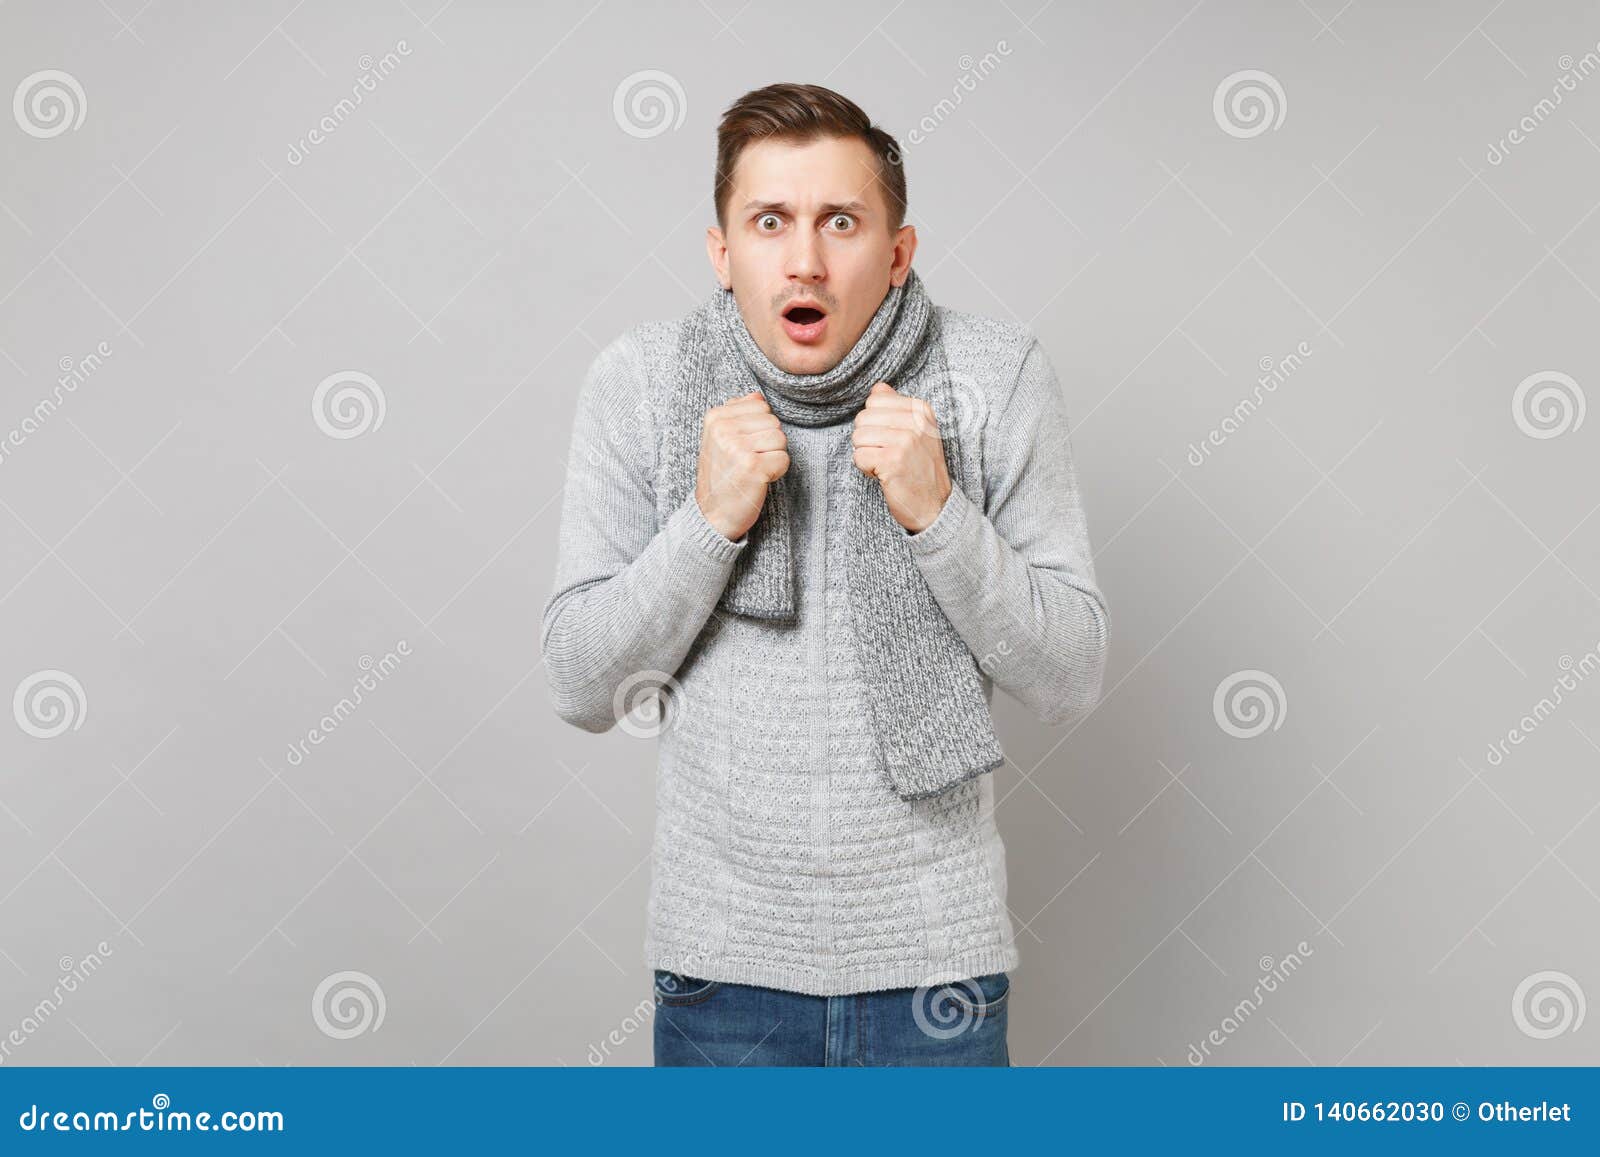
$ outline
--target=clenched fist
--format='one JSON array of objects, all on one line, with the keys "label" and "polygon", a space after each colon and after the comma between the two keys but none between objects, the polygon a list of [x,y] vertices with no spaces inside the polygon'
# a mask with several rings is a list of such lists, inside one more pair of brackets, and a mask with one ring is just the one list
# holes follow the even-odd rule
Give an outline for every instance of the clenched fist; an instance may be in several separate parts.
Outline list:
[{"label": "clenched fist", "polygon": [[699,452],[695,497],[705,519],[728,540],[740,540],[757,519],[765,501],[768,485],[786,473],[790,464],[786,436],[761,391],[752,392],[706,411]]},{"label": "clenched fist", "polygon": [[918,533],[936,520],[952,492],[937,415],[925,399],[900,395],[890,384],[877,381],[854,420],[852,435],[854,465],[862,472],[879,480],[891,515],[908,533]]}]

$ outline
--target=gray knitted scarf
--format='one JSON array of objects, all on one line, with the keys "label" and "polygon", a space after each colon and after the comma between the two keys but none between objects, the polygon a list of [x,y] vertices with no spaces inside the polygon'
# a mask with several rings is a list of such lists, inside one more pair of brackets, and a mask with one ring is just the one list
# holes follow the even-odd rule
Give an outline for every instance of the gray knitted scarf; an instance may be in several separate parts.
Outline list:
[{"label": "gray knitted scarf", "polygon": [[[904,800],[932,796],[1004,763],[973,655],[937,604],[912,557],[906,532],[890,513],[879,482],[850,462],[848,470],[830,469],[829,511],[842,511],[850,534],[848,590],[853,629],[878,746],[892,786]],[[913,269],[903,284],[890,289],[858,341],[834,368],[816,375],[792,375],[773,364],[750,335],[731,291],[719,287],[683,321],[678,351],[679,379],[666,394],[670,401],[658,431],[658,493],[666,513],[676,510],[694,489],[704,412],[759,387],[779,421],[804,426],[832,425],[855,418],[875,382],[885,380],[902,395],[925,398],[943,423],[952,414],[949,375],[936,315],[922,282]],[[769,485],[762,511],[750,530],[718,606],[731,613],[780,622],[796,620],[792,519],[786,477]],[[942,441],[952,485],[963,485],[962,448],[950,422]],[[843,438],[836,453],[853,456],[852,442]]]}]

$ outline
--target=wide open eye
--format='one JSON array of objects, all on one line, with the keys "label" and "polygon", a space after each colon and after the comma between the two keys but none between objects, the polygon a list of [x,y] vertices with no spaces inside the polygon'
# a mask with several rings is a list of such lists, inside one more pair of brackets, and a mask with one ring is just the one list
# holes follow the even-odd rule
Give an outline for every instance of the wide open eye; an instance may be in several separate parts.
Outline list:
[{"label": "wide open eye", "polygon": [[843,213],[839,213],[830,218],[830,225],[837,226],[834,231],[843,232],[847,232],[854,228],[855,224],[855,220],[851,215]]},{"label": "wide open eye", "polygon": [[[781,218],[777,214],[771,213],[763,213],[757,218],[755,223],[758,231],[764,231],[771,232],[776,230],[782,223]],[[770,221],[773,227],[767,228],[765,223]]]}]

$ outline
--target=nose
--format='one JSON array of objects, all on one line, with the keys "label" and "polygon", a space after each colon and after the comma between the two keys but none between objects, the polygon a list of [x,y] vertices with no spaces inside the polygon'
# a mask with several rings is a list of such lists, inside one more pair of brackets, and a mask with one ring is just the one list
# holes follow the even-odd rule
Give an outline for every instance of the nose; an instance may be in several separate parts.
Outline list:
[{"label": "nose", "polygon": [[812,232],[805,230],[796,230],[786,256],[786,274],[790,279],[811,283],[819,281],[825,276],[825,266],[823,262],[819,238]]}]

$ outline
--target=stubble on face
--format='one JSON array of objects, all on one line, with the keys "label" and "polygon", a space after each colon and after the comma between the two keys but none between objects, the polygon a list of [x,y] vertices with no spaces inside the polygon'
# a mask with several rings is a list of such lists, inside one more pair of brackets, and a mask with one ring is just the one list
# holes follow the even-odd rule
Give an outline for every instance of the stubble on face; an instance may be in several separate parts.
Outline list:
[{"label": "stubble on face", "polygon": [[[763,141],[747,147],[738,158],[724,233],[729,274],[737,303],[752,338],[773,363],[788,373],[821,374],[839,363],[858,340],[891,287],[896,238],[889,228],[888,201],[879,179],[877,159],[865,143],[853,138],[820,138],[809,142]],[[814,303],[825,316],[819,336],[807,338],[810,328],[784,315],[802,299]]]}]

